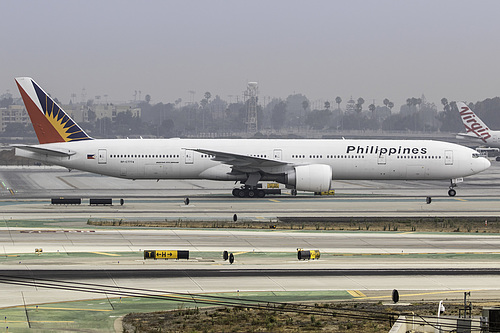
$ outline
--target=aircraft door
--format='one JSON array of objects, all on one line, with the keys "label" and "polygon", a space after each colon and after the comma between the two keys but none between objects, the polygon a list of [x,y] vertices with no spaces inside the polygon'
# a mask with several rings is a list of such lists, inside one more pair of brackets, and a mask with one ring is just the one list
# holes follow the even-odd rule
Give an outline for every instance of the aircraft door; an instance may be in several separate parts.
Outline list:
[{"label": "aircraft door", "polygon": [[107,150],[105,149],[98,149],[98,164],[106,164],[107,162]]},{"label": "aircraft door", "polygon": [[276,160],[281,161],[282,159],[282,150],[280,149],[274,149],[273,152],[273,159]]},{"label": "aircraft door", "polygon": [[451,150],[445,150],[444,154],[445,160],[445,165],[453,165],[453,151]]},{"label": "aircraft door", "polygon": [[386,159],[387,155],[385,154],[379,154],[378,156],[377,163],[380,165],[385,165],[386,163]]},{"label": "aircraft door", "polygon": [[194,162],[194,152],[191,150],[185,150],[185,164],[193,164]]}]

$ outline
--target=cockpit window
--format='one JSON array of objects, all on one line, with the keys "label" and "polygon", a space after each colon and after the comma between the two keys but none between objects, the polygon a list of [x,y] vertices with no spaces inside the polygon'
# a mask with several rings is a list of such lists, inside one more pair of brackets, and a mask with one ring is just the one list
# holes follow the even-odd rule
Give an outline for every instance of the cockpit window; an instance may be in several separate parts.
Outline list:
[{"label": "cockpit window", "polygon": [[473,158],[477,158],[481,156],[480,155],[479,153],[473,153],[472,156]]}]

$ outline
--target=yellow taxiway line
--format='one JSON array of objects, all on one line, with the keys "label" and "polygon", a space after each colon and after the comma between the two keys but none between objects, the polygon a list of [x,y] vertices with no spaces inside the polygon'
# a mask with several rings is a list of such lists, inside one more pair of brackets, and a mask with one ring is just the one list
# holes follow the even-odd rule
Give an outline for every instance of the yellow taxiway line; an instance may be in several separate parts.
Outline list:
[{"label": "yellow taxiway line", "polygon": [[104,255],[111,256],[120,256],[122,255],[109,253],[101,252],[89,252],[91,253]]}]

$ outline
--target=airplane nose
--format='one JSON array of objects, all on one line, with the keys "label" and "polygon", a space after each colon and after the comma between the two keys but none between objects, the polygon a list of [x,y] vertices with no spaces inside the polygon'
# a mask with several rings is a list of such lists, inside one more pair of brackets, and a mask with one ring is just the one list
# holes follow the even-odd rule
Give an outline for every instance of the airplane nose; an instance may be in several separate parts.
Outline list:
[{"label": "airplane nose", "polygon": [[484,158],[484,167],[483,171],[484,170],[488,169],[491,165],[491,163],[488,159]]},{"label": "airplane nose", "polygon": [[474,164],[473,170],[476,172],[480,172],[485,170],[489,168],[491,166],[491,162],[486,158],[482,157],[479,157]]}]

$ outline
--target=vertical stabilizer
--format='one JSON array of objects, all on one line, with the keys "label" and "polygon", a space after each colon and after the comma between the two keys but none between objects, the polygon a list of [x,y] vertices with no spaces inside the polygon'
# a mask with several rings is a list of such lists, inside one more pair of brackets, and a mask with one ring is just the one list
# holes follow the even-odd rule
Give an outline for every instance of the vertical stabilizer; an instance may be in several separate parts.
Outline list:
[{"label": "vertical stabilizer", "polygon": [[476,136],[486,143],[489,138],[491,138],[490,129],[486,125],[466,104],[462,102],[457,102],[456,104],[467,133],[470,133]]},{"label": "vertical stabilizer", "polygon": [[91,139],[79,125],[75,123],[67,113],[55,103],[51,97],[41,88],[37,84],[33,79],[26,77],[15,78],[17,84],[40,144],[59,142],[65,142],[85,140]]}]

